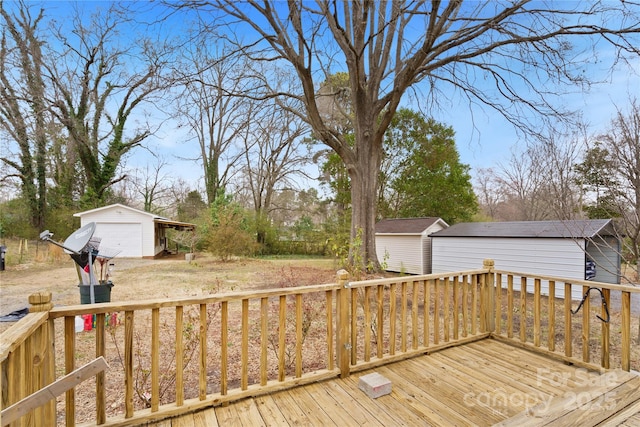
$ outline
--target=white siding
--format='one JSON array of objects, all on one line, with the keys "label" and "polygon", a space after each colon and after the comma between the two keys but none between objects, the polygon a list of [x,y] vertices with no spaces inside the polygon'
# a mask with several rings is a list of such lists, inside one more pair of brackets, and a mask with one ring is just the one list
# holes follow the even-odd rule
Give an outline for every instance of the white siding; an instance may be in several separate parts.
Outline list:
[{"label": "white siding", "polygon": [[[103,238],[104,246],[108,248],[107,241],[112,248],[114,244],[119,248],[128,246],[138,236],[122,239],[114,240],[112,234],[116,224],[138,224],[139,228],[140,244],[141,252],[136,255],[133,254],[133,249],[122,253],[118,257],[153,257],[155,254],[155,247],[153,215],[140,212],[118,206],[114,206],[108,209],[101,209],[94,212],[89,212],[81,216],[81,226],[91,222],[96,222],[96,231],[95,236]],[[100,235],[100,228],[105,226],[101,224],[109,224],[106,231],[107,235]],[[123,229],[127,229],[127,225],[123,225]],[[118,230],[117,235],[123,235]],[[127,231],[132,232],[130,226]]]},{"label": "white siding", "polygon": [[422,235],[397,235],[376,235],[376,251],[379,262],[384,265],[386,262],[386,270],[414,274],[423,274],[423,255],[421,249]]},{"label": "white siding", "polygon": [[[585,261],[584,240],[577,241],[569,239],[537,238],[477,238],[455,237],[440,237],[434,236],[432,240],[432,269],[434,273],[451,272],[481,268],[484,259],[489,258],[495,260],[495,269],[560,277],[564,278],[584,280]],[[582,293],[582,287],[574,286],[572,290],[573,298],[580,298]],[[548,284],[543,282],[542,288],[543,294],[548,294]],[[514,289],[519,289],[520,280],[516,279],[514,283]],[[557,289],[556,296],[562,296],[562,291]],[[533,283],[528,283],[528,289],[533,289]],[[503,279],[503,287],[506,283],[506,278]]]}]

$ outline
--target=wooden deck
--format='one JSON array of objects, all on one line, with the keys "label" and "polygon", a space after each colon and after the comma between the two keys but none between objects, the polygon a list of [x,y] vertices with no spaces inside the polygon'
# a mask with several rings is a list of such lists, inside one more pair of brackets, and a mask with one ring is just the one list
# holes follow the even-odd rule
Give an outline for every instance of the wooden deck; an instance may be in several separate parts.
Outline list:
[{"label": "wooden deck", "polygon": [[[357,373],[345,379],[330,380],[244,400],[149,425],[161,427],[206,426],[348,426],[356,425],[379,426],[471,426],[576,425],[585,426],[608,425],[640,425],[640,375],[617,370],[601,374],[587,371],[493,339],[485,339],[473,343],[451,348],[435,353]],[[392,393],[373,400],[358,388],[359,377],[376,371],[392,381]]]}]

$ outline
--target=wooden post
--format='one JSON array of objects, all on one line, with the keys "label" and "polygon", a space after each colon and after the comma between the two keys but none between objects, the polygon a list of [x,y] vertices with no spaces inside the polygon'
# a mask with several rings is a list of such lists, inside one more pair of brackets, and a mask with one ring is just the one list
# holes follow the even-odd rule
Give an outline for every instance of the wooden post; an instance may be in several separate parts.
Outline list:
[{"label": "wooden post", "polygon": [[32,306],[29,308],[29,312],[42,312],[49,311],[53,308],[52,297],[51,292],[37,292],[39,293],[31,294],[28,298],[29,303]]},{"label": "wooden post", "polygon": [[347,289],[349,274],[346,270],[339,270],[337,273],[337,281],[339,288],[337,291],[337,319],[336,352],[337,364],[340,370],[340,377],[345,378],[349,376],[350,372],[350,351],[349,328],[350,324],[349,313],[349,302],[348,300],[349,290]]},{"label": "wooden post", "polygon": [[495,302],[496,286],[501,288],[501,284],[496,284],[495,281],[494,272],[495,262],[491,259],[483,259],[483,269],[488,270],[485,274],[485,292],[486,292],[484,300],[486,307],[484,307],[486,331],[491,333],[495,332],[495,314],[491,311],[496,309]]},{"label": "wooden post", "polygon": [[[55,332],[52,320],[48,320],[46,324],[39,326],[32,334],[24,348],[23,364],[22,368],[24,373],[23,379],[26,383],[25,392],[34,393],[55,381],[55,359],[54,342]],[[50,311],[53,307],[51,292],[39,292],[29,296],[28,300],[31,305],[29,313],[42,313]],[[54,399],[46,402],[33,412],[30,420],[37,425],[55,417],[56,409],[56,403]]]}]

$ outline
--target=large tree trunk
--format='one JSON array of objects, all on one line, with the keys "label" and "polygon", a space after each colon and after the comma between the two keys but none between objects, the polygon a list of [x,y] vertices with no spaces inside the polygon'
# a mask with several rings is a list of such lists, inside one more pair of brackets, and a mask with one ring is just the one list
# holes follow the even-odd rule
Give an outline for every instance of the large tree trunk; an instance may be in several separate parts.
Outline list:
[{"label": "large tree trunk", "polygon": [[[363,271],[368,268],[379,269],[375,245],[375,229],[379,165],[381,157],[381,143],[372,142],[358,145],[356,152],[356,163],[347,166],[351,180],[351,190],[352,212],[350,256],[350,260],[356,267],[360,267]],[[369,132],[362,132],[362,134],[355,137],[370,138]]]}]

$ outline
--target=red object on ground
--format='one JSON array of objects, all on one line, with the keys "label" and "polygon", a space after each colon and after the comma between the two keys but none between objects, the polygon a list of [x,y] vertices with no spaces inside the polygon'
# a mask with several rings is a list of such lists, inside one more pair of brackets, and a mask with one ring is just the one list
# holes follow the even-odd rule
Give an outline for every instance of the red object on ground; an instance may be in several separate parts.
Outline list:
[{"label": "red object on ground", "polygon": [[84,323],[84,330],[87,331],[91,331],[93,326],[93,316],[89,314],[85,314],[87,315],[83,315]]}]

